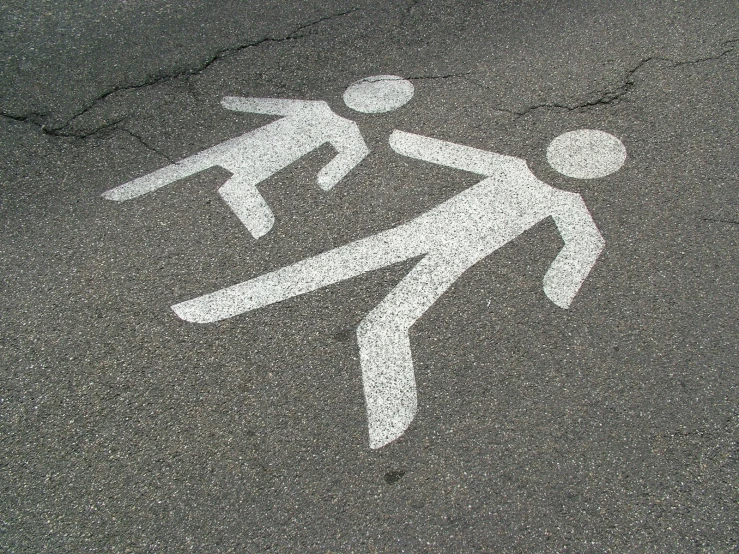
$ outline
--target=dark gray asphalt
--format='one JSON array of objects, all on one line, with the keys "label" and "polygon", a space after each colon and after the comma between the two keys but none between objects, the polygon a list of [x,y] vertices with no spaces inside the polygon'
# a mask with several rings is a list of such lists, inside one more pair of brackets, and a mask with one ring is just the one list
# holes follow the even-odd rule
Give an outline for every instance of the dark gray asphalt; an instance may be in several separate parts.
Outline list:
[{"label": "dark gray asphalt", "polygon": [[[354,1],[197,2],[127,1],[113,3],[6,0],[1,7],[0,145],[0,276],[0,552],[151,552],[731,552],[739,548],[739,347],[739,109],[739,5],[733,1],[386,2]],[[539,179],[582,194],[607,243],[605,250],[569,311],[554,306],[542,292],[542,277],[563,244],[550,218],[466,273],[411,330],[420,410],[403,438],[379,450],[370,450],[355,330],[359,322],[411,268],[411,261],[217,324],[197,325],[178,320],[170,306],[407,221],[477,182],[477,177],[397,156],[386,141],[394,128],[524,158]],[[260,187],[278,217],[274,230],[256,242],[215,192],[229,173],[215,169],[131,202],[118,204],[101,199],[101,192],[270,121],[269,117],[234,114],[218,104],[227,95],[321,99],[359,124],[373,153],[329,194],[314,186],[316,172],[335,154],[327,145]],[[578,181],[556,174],[546,163],[545,148],[559,133],[580,128],[602,129],[620,137],[629,152],[625,167],[602,180]],[[340,101],[347,84],[376,73],[412,78],[416,97],[395,113],[360,116]]]}]

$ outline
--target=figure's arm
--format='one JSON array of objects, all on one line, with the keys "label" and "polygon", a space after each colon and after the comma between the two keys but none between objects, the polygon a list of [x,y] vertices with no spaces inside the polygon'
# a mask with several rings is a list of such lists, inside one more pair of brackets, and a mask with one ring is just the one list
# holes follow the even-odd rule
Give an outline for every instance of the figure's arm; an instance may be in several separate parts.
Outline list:
[{"label": "figure's arm", "polygon": [[141,177],[104,192],[102,196],[107,199],[119,202],[132,199],[156,190],[177,181],[216,165],[207,155],[210,150],[206,150],[160,169]]},{"label": "figure's arm", "polygon": [[568,308],[594,265],[604,246],[605,242],[594,222],[582,198],[578,194],[561,192],[553,198],[556,203],[555,210],[552,216],[565,244],[563,248],[550,266],[544,277],[544,292],[551,301],[563,308]]},{"label": "figure's arm", "polygon": [[270,115],[276,115],[287,116],[303,108],[307,105],[315,102],[309,101],[290,99],[264,98],[256,98],[234,97],[230,96],[222,98],[221,105],[225,108],[234,111]]},{"label": "figure's arm", "polygon": [[324,190],[329,190],[339,182],[367,156],[369,150],[358,128],[354,122],[347,121],[347,125],[342,127],[341,132],[332,137],[330,141],[338,153],[318,174],[317,179],[318,185]]},{"label": "figure's arm", "polygon": [[490,176],[502,168],[504,164],[525,164],[525,162],[514,157],[502,155],[491,152],[402,131],[394,130],[391,135],[389,141],[393,150],[402,155],[436,164],[486,176]]}]

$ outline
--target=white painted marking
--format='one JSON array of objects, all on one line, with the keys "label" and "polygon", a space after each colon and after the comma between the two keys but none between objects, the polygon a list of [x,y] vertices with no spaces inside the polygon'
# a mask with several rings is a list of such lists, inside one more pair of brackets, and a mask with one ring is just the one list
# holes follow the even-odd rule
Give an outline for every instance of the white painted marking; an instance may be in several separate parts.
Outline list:
[{"label": "white painted marking", "polygon": [[582,129],[561,134],[553,140],[547,150],[547,159],[551,166],[559,172],[567,176],[580,179],[588,179],[604,177],[620,169],[625,162],[627,153],[624,145],[617,137],[603,131],[587,129]]},{"label": "white painted marking", "polygon": [[227,97],[222,100],[223,107],[236,111],[283,116],[281,119],[184,159],[176,163],[107,191],[103,194],[105,198],[116,201],[130,200],[214,166],[220,166],[232,172],[233,176],[219,189],[219,193],[255,238],[259,238],[268,232],[274,224],[274,215],[257,188],[258,184],[327,142],[331,143],[338,152],[337,156],[318,173],[317,182],[322,189],[329,190],[361,162],[369,151],[356,124],[335,114],[324,101]]},{"label": "white painted marking", "polygon": [[482,175],[484,180],[407,223],[233,286],[172,306],[177,315],[187,321],[206,323],[225,319],[330,285],[417,256],[424,256],[409,273],[360,324],[357,332],[368,417],[370,448],[378,448],[398,438],[413,420],[417,407],[415,380],[408,332],[410,328],[465,271],[545,218],[553,217],[565,245],[544,275],[544,292],[550,300],[564,309],[569,306],[603,249],[604,242],[580,195],[556,189],[537,179],[524,160],[395,130],[390,137],[390,146],[402,155]]},{"label": "white painted marking", "polygon": [[379,75],[365,78],[350,85],[343,95],[343,99],[346,105],[352,109],[364,113],[381,113],[395,110],[410,101],[414,93],[414,87],[411,82],[398,76],[390,75]]}]

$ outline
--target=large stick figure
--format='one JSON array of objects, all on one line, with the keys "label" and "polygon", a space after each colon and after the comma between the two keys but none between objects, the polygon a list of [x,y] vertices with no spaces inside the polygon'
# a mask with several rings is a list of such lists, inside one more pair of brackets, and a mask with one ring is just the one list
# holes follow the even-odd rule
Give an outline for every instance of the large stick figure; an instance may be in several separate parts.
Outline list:
[{"label": "large stick figure", "polygon": [[[604,248],[604,241],[580,195],[553,188],[536,178],[524,160],[395,130],[390,138],[390,145],[398,154],[482,175],[484,180],[407,223],[224,289],[172,306],[175,313],[184,320],[201,323],[218,321],[327,286],[404,260],[424,255],[414,268],[360,324],[357,331],[368,418],[370,448],[379,448],[400,436],[412,421],[417,409],[416,389],[408,330],[465,271],[545,218],[552,217],[564,241],[564,246],[545,274],[543,288],[548,298],[562,308],[568,308]],[[552,141],[547,157],[555,169],[570,176],[584,178],[603,176],[620,168],[625,159],[625,150],[619,140],[605,132],[585,130],[565,134]]]},{"label": "large stick figure", "polygon": [[[233,176],[219,189],[219,193],[255,238],[265,235],[274,226],[274,215],[257,188],[258,184],[328,142],[337,150],[338,155],[319,172],[316,183],[324,190],[330,190],[367,156],[369,151],[356,123],[334,113],[326,102],[285,99],[226,97],[220,102],[225,109],[250,113],[284,116],[278,120],[105,192],[103,197],[117,201],[129,200],[150,192],[209,168],[219,166],[232,172]],[[345,103],[354,110],[366,113],[376,113],[394,110],[408,102],[413,97],[413,84],[397,76],[381,75],[363,79],[351,85],[343,95]]]}]

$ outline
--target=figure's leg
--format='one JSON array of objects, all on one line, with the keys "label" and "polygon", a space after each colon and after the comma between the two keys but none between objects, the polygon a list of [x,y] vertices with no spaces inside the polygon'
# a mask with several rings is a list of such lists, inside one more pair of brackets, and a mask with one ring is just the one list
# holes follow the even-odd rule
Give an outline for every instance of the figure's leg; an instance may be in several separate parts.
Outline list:
[{"label": "figure's leg", "polygon": [[218,191],[221,196],[256,240],[266,234],[274,224],[275,218],[270,208],[256,186],[260,182],[240,174],[234,174]]},{"label": "figure's leg", "polygon": [[238,284],[171,306],[176,314],[184,320],[199,323],[209,323],[225,319],[321,288],[425,253],[421,243],[405,225],[365,238]]},{"label": "figure's leg", "polygon": [[396,439],[406,430],[415,416],[417,405],[416,388],[408,330],[469,266],[461,264],[450,256],[438,257],[431,253],[420,262],[360,324],[357,331],[368,418],[370,448],[379,448]]}]

